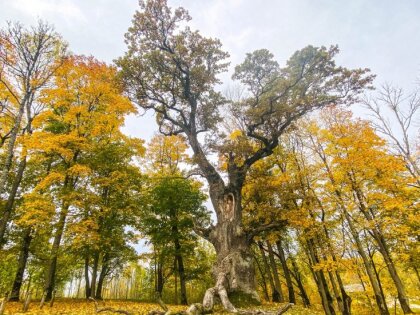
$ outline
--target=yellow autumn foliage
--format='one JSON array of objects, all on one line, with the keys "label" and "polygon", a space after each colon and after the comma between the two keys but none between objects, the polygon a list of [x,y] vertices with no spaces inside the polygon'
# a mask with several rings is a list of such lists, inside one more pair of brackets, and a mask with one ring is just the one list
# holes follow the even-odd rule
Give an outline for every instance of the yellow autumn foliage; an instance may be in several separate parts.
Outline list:
[{"label": "yellow autumn foliage", "polygon": [[23,203],[18,207],[16,211],[19,215],[19,219],[17,220],[17,224],[21,226],[37,228],[39,227],[48,226],[51,220],[55,213],[55,206],[50,196],[45,194],[41,194],[36,192],[31,192],[33,193],[26,194],[23,199]]}]

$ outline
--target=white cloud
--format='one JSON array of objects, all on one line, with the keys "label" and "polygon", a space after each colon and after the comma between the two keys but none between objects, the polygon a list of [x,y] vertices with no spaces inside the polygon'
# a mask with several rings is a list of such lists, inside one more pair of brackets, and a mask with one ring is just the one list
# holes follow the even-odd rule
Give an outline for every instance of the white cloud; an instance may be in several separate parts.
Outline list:
[{"label": "white cloud", "polygon": [[35,17],[43,17],[50,18],[50,17],[63,19],[68,22],[74,19],[83,21],[87,21],[87,19],[82,11],[73,1],[69,0],[14,0],[11,5],[17,10],[22,12],[23,14]]}]

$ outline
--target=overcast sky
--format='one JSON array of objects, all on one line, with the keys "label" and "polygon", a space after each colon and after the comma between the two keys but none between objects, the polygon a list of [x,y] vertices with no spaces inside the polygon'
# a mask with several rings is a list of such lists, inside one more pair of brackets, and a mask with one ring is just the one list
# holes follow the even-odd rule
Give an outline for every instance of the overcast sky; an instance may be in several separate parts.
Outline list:
[{"label": "overcast sky", "polygon": [[[188,9],[193,19],[193,28],[199,29],[203,35],[220,38],[225,48],[231,55],[232,67],[243,60],[245,53],[262,48],[268,48],[282,65],[293,52],[309,44],[318,46],[338,44],[341,50],[337,63],[350,67],[368,67],[377,75],[376,86],[386,82],[397,84],[407,90],[412,89],[415,81],[420,75],[420,0],[242,0],[168,0],[172,6],[182,6]],[[6,20],[19,21],[27,25],[34,24],[39,17],[53,24],[58,32],[69,42],[71,51],[78,54],[92,55],[101,60],[110,62],[125,52],[123,36],[130,24],[133,13],[138,7],[137,0],[0,0],[0,23],[3,28]],[[156,129],[154,120],[150,118],[130,118],[127,123],[126,131],[132,135],[143,138],[149,138]]]}]

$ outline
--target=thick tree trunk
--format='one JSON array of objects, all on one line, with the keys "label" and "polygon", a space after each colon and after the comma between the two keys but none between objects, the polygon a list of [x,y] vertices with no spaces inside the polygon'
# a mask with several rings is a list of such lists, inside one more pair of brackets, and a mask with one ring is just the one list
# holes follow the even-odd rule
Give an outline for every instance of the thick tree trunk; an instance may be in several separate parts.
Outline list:
[{"label": "thick tree trunk", "polygon": [[296,301],[293,284],[292,281],[289,268],[288,269],[287,262],[285,256],[284,251],[281,244],[281,240],[277,240],[276,244],[278,252],[278,256],[281,263],[285,278],[287,287],[288,288],[289,302],[294,304],[297,302]]},{"label": "thick tree trunk", "polygon": [[18,169],[7,201],[4,210],[2,217],[0,220],[0,251],[5,242],[5,235],[8,223],[10,219],[12,212],[14,203],[18,189],[22,180],[23,174],[26,167],[26,156],[24,156],[18,165]]},{"label": "thick tree trunk", "polygon": [[50,262],[48,269],[47,274],[45,285],[46,295],[46,301],[51,300],[55,285],[56,276],[57,264],[59,249],[64,229],[67,216],[68,208],[67,206],[64,206],[60,213],[59,221],[58,221],[55,234],[51,251],[51,255]]},{"label": "thick tree trunk", "polygon": [[10,301],[19,301],[20,295],[21,285],[22,287],[24,273],[26,266],[29,254],[29,250],[30,244],[32,240],[32,228],[26,228],[23,235],[22,242],[22,247],[19,256],[18,262],[18,266],[13,284],[12,289],[10,296]]},{"label": "thick tree trunk", "polygon": [[216,251],[217,261],[213,269],[216,285],[207,291],[203,300],[205,310],[212,310],[215,295],[219,295],[225,309],[229,311],[236,311],[235,307],[230,303],[229,299],[251,302],[260,303],[256,288],[254,262],[250,247],[253,237],[244,230],[242,223],[242,215],[241,194],[247,171],[251,163],[240,166],[236,165],[232,154],[229,158],[227,167],[228,175],[228,184],[225,183],[221,176],[207,158],[198,140],[195,117],[197,103],[191,99],[191,125],[184,129],[194,154],[194,161],[199,167],[208,182],[210,198],[217,216],[217,225],[204,231],[202,235],[214,245]]},{"label": "thick tree trunk", "polygon": [[[268,241],[266,241],[268,250],[270,265],[273,272],[273,278],[276,292],[277,292],[279,302],[284,302],[284,298],[283,293],[281,289],[281,285],[279,276],[276,262],[275,261],[273,250],[271,243]],[[274,297],[273,300],[274,302]]]},{"label": "thick tree trunk", "polygon": [[225,289],[229,297],[226,296],[225,301],[229,302],[229,298],[235,303],[243,301],[250,303],[261,303],[256,290],[255,271],[253,258],[250,247],[251,240],[244,230],[241,222],[242,216],[241,200],[240,189],[222,189],[223,193],[219,194],[214,187],[210,193],[218,218],[217,225],[212,229],[208,238],[215,248],[217,256],[217,261],[213,271],[216,281],[216,287],[213,288],[214,294],[219,294],[224,306],[227,310],[233,310],[234,307],[224,303],[224,299],[220,295],[224,294],[223,289]]}]

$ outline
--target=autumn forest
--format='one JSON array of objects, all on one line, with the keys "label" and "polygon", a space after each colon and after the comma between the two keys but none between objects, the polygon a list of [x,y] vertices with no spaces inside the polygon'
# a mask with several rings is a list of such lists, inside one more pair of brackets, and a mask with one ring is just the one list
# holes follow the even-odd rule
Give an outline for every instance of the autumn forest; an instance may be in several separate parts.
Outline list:
[{"label": "autumn forest", "polygon": [[[94,57],[74,54],[65,39],[46,20],[32,26],[10,21],[0,32],[0,314],[93,314],[97,313],[148,314],[182,314],[237,313],[246,315],[315,314],[337,315],[406,314],[420,312],[419,200],[420,196],[420,82],[413,91],[404,91],[395,83],[379,84],[368,68],[348,68],[338,63],[339,46],[305,46],[280,64],[266,48],[247,53],[241,64],[232,66],[221,42],[189,27],[191,17],[186,9],[171,7],[166,0],[149,0],[141,1],[125,36],[126,52],[110,65]],[[123,132],[126,116],[135,114],[140,125],[145,112],[153,114],[157,131],[151,139]],[[220,75],[232,71],[230,89],[223,89]]]}]

